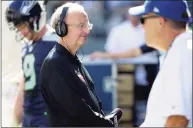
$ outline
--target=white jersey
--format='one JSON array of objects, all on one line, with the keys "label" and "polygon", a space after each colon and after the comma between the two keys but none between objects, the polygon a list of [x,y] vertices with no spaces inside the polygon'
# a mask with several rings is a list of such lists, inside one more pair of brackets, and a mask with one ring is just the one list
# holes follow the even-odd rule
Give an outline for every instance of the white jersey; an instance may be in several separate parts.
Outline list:
[{"label": "white jersey", "polygon": [[162,127],[166,124],[167,118],[171,115],[182,115],[186,117],[189,121],[188,127],[192,127],[192,32],[185,32],[177,36],[167,54],[161,67],[161,69],[152,87],[149,97],[147,106],[146,117],[144,123],[140,126],[143,127]]}]

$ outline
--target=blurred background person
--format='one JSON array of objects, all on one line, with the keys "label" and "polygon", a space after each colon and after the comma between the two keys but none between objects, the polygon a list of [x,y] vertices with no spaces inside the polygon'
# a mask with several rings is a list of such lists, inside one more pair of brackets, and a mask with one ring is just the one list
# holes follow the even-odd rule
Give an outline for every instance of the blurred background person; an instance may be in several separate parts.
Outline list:
[{"label": "blurred background person", "polygon": [[[140,23],[140,21],[138,17],[127,14],[128,18],[122,23],[112,28],[108,36],[107,41],[105,45],[106,52],[95,52],[90,55],[91,60],[92,59],[97,58],[114,58],[112,59],[128,58],[135,57],[141,55],[143,51],[146,52],[154,51],[155,50],[146,46],[145,45],[144,31]],[[136,81],[138,85],[145,85],[152,84],[156,75],[157,71],[157,68],[154,64],[153,66],[145,65],[145,69],[143,65],[137,65],[136,68],[136,76],[135,74]]]},{"label": "blurred background person", "polygon": [[22,127],[48,127],[48,122],[45,108],[45,104],[42,96],[40,91],[39,78],[40,69],[44,59],[47,55],[50,50],[52,49],[56,42],[56,35],[55,37],[53,29],[46,25],[45,20],[42,9],[40,5],[37,1],[19,1],[15,0],[10,2],[6,10],[5,14],[5,18],[7,22],[10,27],[10,29],[14,30],[17,34],[16,38],[25,44],[22,50],[22,63],[23,75],[19,84],[18,91],[18,95],[17,95],[14,107],[14,111],[15,127],[21,123],[22,123]]},{"label": "blurred background person", "polygon": [[[145,43],[144,38],[144,31],[140,23],[139,18],[135,16],[129,15],[127,20],[122,23],[112,28],[107,39],[107,41],[105,45],[105,50],[108,52],[115,53],[125,51],[130,48],[133,48],[138,47],[143,44]],[[139,38],[136,38],[137,37]]]},{"label": "blurred background person", "polygon": [[92,59],[102,58],[103,59],[117,59],[128,58],[132,58],[137,57],[143,54],[150,52],[155,51],[155,49],[147,46],[148,45],[144,44],[139,47],[135,48],[131,48],[125,51],[116,53],[107,52],[103,52],[97,51],[99,52],[94,52],[91,54],[90,54],[89,58]]}]

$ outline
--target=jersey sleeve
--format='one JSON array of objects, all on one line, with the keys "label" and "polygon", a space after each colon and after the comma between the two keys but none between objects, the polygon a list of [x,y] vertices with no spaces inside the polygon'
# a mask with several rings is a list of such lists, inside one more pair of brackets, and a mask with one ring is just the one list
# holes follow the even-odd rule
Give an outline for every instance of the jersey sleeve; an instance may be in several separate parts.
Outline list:
[{"label": "jersey sleeve", "polygon": [[46,43],[45,47],[47,47],[49,51],[54,47],[57,42],[58,44],[59,37],[55,34],[57,33],[52,32],[54,33],[51,33],[47,35],[45,35],[42,39],[43,42]]}]

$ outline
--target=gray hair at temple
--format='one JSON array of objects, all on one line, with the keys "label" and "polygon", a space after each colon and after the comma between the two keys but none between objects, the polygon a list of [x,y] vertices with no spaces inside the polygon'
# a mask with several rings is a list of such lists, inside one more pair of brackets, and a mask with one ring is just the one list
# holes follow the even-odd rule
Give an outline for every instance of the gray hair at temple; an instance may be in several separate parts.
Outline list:
[{"label": "gray hair at temple", "polygon": [[79,4],[79,2],[74,3],[70,2],[66,3],[56,9],[51,18],[51,25],[54,30],[56,26],[56,25],[60,19],[60,16],[64,7],[68,7],[69,8],[67,14],[74,11],[80,11],[80,12],[84,11],[84,7],[83,6]]}]

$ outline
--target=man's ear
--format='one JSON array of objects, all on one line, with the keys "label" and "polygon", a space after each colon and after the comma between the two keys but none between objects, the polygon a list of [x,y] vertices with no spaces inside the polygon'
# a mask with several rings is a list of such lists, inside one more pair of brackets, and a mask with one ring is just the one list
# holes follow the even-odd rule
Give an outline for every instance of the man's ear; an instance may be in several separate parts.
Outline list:
[{"label": "man's ear", "polygon": [[165,18],[161,17],[160,16],[159,21],[160,27],[163,27],[165,24]]},{"label": "man's ear", "polygon": [[160,17],[159,22],[161,27],[164,27],[166,25],[167,19],[163,17]]}]

